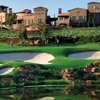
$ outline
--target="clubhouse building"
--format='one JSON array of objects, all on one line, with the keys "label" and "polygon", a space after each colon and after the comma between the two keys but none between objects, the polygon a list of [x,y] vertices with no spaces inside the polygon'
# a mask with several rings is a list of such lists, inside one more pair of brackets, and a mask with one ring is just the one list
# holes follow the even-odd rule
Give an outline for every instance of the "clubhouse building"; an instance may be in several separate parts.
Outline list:
[{"label": "clubhouse building", "polygon": [[[69,12],[64,13],[62,12],[62,8],[58,8],[58,17],[54,17],[52,18],[46,13],[48,13],[48,9],[44,7],[40,6],[35,8],[33,8],[34,13],[32,13],[30,9],[24,9],[23,11],[17,12],[16,13],[16,18],[13,23],[13,28],[16,29],[21,25],[23,25],[23,24],[27,26],[30,26],[28,25],[40,22],[43,22],[50,25],[60,26],[71,27],[78,27],[83,26],[87,23],[89,23],[91,27],[92,26],[100,26],[100,2],[89,2],[87,5],[87,9],[81,8],[74,8],[67,11]],[[6,6],[1,5],[0,8],[0,27],[4,27],[5,25],[5,21],[8,13],[13,13],[12,10],[13,9]]]}]

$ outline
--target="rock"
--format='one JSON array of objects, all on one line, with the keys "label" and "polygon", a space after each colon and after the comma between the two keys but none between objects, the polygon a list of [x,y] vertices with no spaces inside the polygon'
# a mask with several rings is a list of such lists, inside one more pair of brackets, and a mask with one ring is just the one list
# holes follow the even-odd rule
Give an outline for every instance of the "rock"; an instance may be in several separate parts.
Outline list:
[{"label": "rock", "polygon": [[85,67],[88,68],[92,68],[93,67],[92,64],[89,64]]},{"label": "rock", "polygon": [[95,91],[91,91],[91,93],[93,96],[97,96],[96,95]]},{"label": "rock", "polygon": [[92,80],[86,80],[86,86],[92,86]]},{"label": "rock", "polygon": [[20,72],[21,67],[18,67],[14,70],[19,70]]},{"label": "rock", "polygon": [[34,43],[34,45],[39,45],[39,40],[36,40]]},{"label": "rock", "polygon": [[95,75],[100,76],[100,72],[94,72],[96,73],[92,73]]},{"label": "rock", "polygon": [[70,73],[74,70],[71,68],[67,68],[69,69],[65,69],[66,74],[67,73]]},{"label": "rock", "polygon": [[91,69],[91,72],[94,73],[96,69],[96,67],[95,67]]},{"label": "rock", "polygon": [[13,80],[13,78],[2,78],[1,80],[3,81],[12,82]]},{"label": "rock", "polygon": [[97,61],[93,63],[93,66],[96,67],[100,66],[100,62],[97,62]]},{"label": "rock", "polygon": [[53,97],[44,97],[42,98],[38,99],[40,100],[55,100],[55,98]]},{"label": "rock", "polygon": [[29,70],[32,70],[33,68],[31,65],[27,64],[26,66],[25,64],[25,68]]},{"label": "rock", "polygon": [[63,79],[68,80],[70,78],[66,77],[66,74],[63,74],[62,77]]}]

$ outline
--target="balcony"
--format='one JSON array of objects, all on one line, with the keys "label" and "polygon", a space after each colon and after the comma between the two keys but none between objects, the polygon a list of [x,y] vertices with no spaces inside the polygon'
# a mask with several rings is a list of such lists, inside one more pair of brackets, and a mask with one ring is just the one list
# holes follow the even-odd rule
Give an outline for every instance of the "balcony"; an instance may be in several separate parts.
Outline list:
[{"label": "balcony", "polygon": [[57,20],[56,24],[57,22],[57,25],[62,24],[69,24],[69,18],[68,20],[64,19],[62,20]]}]

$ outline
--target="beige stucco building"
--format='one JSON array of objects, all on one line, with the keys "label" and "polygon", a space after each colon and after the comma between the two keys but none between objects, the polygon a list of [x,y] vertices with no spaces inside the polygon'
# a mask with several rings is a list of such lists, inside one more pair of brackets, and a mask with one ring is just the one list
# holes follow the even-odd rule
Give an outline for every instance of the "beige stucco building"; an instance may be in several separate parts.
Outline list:
[{"label": "beige stucco building", "polygon": [[[57,18],[52,18],[46,13],[48,13],[48,9],[44,7],[41,6],[33,8],[33,13],[28,9],[24,9],[23,11],[17,12],[16,13],[16,18],[13,23],[13,28],[16,29],[22,25],[28,26],[32,24],[40,22],[44,22],[44,23],[52,25],[51,23],[53,20],[55,24],[53,25],[60,26],[64,26],[68,27],[73,26],[84,26],[84,22],[88,22],[90,19],[91,23],[93,19],[95,16],[95,24],[96,26],[100,26],[100,2],[89,2],[91,3],[87,3],[87,9],[81,8],[75,8],[68,10],[68,12],[63,13],[61,8],[58,9],[58,14]],[[1,5],[0,8],[0,25],[2,26],[5,22],[6,17],[8,13],[12,13],[12,9],[6,6]],[[29,30],[33,29],[28,27],[27,29]]]},{"label": "beige stucco building", "polygon": [[6,6],[0,5],[0,27],[3,27],[4,26],[7,14],[12,12],[12,8],[10,8]]},{"label": "beige stucco building", "polygon": [[61,9],[62,10],[60,7],[58,10],[58,20],[56,21],[56,25],[59,26],[60,25],[61,26],[65,25],[64,26],[68,27],[70,23],[70,20],[69,13],[62,13]]},{"label": "beige stucco building", "polygon": [[[81,8],[76,8],[68,10],[68,13],[62,13],[61,8],[59,9],[58,14],[57,26],[61,25],[72,26],[79,27],[80,26],[84,26],[85,22],[88,22],[90,19],[90,23],[91,22],[93,22],[93,19],[95,21],[95,25],[98,26],[100,26],[100,2],[89,2],[87,5],[87,9]],[[91,25],[92,27],[92,23],[91,23],[90,27]],[[67,18],[67,22],[66,20]]]},{"label": "beige stucco building", "polygon": [[[25,9],[21,12],[17,12],[16,15],[17,17],[14,22],[13,27],[15,29],[16,29],[22,24],[26,26],[36,23],[41,22],[47,23],[47,13],[48,9],[44,7],[40,7],[42,6],[38,7],[37,7],[33,9],[34,11],[34,13],[31,13],[31,10],[27,9]],[[28,31],[32,29],[33,28],[29,27],[27,29]]]}]

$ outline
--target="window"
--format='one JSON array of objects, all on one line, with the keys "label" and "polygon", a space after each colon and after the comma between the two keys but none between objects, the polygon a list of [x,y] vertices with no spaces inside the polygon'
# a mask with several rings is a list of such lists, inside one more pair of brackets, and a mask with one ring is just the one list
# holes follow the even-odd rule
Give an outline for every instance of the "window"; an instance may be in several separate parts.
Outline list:
[{"label": "window", "polygon": [[83,21],[83,17],[81,16],[79,16],[79,21]]},{"label": "window", "polygon": [[42,18],[41,18],[37,20],[39,21],[37,22],[42,22]]},{"label": "window", "polygon": [[72,19],[73,22],[76,22],[76,16],[73,16]]},{"label": "window", "polygon": [[60,16],[60,20],[63,20],[62,16],[61,18]]},{"label": "window", "polygon": [[26,20],[24,20],[24,24],[26,24]]},{"label": "window", "polygon": [[68,19],[68,17],[65,17],[66,22]]},{"label": "window", "polygon": [[32,23],[34,23],[34,20],[32,20]]},{"label": "window", "polygon": [[28,20],[28,24],[30,24],[30,20]]}]

